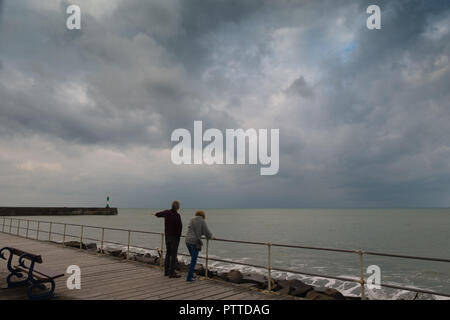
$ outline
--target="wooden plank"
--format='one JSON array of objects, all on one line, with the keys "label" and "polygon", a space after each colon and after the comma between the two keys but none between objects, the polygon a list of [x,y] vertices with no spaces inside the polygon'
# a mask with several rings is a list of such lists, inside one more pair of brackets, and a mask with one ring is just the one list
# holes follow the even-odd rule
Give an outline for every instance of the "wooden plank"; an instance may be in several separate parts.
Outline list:
[{"label": "wooden plank", "polygon": [[[178,292],[185,289],[185,284],[178,281],[177,282],[173,282],[171,285],[167,285],[167,283],[162,282],[155,286],[148,287],[143,290],[140,290],[141,293],[146,295],[148,296],[154,293],[155,294],[159,294],[164,290],[165,292],[169,292],[175,291],[173,292]],[[137,290],[133,289],[129,290],[125,291],[127,292],[121,292],[120,297],[121,298],[126,298],[136,296]],[[197,285],[199,286],[203,286],[204,287],[209,285],[206,283],[201,283]]]},{"label": "wooden plank", "polygon": [[226,287],[222,287],[214,286],[213,287],[203,290],[200,292],[198,292],[193,295],[191,292],[174,296],[173,297],[169,297],[168,300],[198,300],[207,298],[218,294],[229,293],[229,292],[234,290],[234,289]]},{"label": "wooden plank", "polygon": [[201,298],[198,300],[220,300],[226,297],[227,297],[241,293],[241,291],[236,289],[231,289],[233,290],[228,291],[218,294],[212,295],[206,298]]}]

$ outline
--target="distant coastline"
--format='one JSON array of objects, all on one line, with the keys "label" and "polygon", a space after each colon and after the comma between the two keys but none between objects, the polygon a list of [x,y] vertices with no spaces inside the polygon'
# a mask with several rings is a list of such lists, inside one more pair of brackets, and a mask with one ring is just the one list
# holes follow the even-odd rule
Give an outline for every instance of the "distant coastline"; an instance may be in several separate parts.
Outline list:
[{"label": "distant coastline", "polygon": [[73,216],[96,215],[117,215],[118,213],[117,208],[104,207],[102,208],[92,208],[70,207],[0,207],[0,216]]}]

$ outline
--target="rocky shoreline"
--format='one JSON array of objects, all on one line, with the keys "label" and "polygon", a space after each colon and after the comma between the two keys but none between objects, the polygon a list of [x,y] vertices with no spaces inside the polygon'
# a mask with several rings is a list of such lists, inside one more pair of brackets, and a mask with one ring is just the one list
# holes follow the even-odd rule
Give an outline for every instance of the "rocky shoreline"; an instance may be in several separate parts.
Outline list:
[{"label": "rocky shoreline", "polygon": [[[340,292],[333,288],[311,286],[298,279],[289,280],[283,279],[271,279],[271,291],[281,295],[291,296],[296,298],[312,300],[360,300],[360,297],[351,297],[345,296]],[[230,282],[239,286],[255,290],[267,291],[268,287],[268,280],[266,276],[254,273],[243,273],[238,270],[231,270],[227,272],[222,272],[209,268],[207,277],[221,281]],[[162,263],[159,255],[153,255],[149,253],[138,253],[132,252],[127,258],[127,253],[121,249],[105,247],[103,251],[104,254],[122,259],[127,259],[151,265],[158,266]],[[101,252],[96,243],[90,243],[88,244],[82,243],[81,248],[87,250],[97,253]],[[203,264],[196,264],[195,273],[199,276],[207,276]],[[178,261],[176,269],[181,272],[187,272],[189,266],[182,261]],[[63,243],[67,246],[76,248],[80,248],[80,242],[78,241],[71,241]]]}]

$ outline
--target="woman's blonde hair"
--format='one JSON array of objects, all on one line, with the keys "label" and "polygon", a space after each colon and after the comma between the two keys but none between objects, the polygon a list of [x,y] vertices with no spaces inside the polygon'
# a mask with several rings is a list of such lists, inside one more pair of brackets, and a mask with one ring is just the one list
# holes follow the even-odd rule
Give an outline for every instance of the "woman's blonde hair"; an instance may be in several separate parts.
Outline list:
[{"label": "woman's blonde hair", "polygon": [[205,212],[201,210],[197,210],[199,211],[196,211],[195,216],[200,216],[204,219],[206,219]]}]

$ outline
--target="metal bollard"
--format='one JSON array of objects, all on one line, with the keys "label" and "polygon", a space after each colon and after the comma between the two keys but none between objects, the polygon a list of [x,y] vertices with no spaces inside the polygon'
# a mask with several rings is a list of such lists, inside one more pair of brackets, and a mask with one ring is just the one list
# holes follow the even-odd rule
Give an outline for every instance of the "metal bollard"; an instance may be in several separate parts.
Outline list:
[{"label": "metal bollard", "polygon": [[106,229],[102,228],[102,235],[101,242],[100,253],[103,254],[104,254],[104,247],[103,249],[104,243],[104,230]]},{"label": "metal bollard", "polygon": [[51,239],[52,227],[52,222],[50,222],[49,229],[49,233],[48,240],[50,243]]},{"label": "metal bollard", "polygon": [[358,252],[360,263],[360,282],[359,280],[361,287],[361,300],[365,300],[365,285],[363,265],[363,251],[359,250]]},{"label": "metal bollard", "polygon": [[162,270],[163,265],[162,263],[163,257],[164,248],[163,250],[164,243],[164,233],[161,233],[161,240],[160,255],[160,267]]},{"label": "metal bollard", "polygon": [[128,231],[128,237],[127,248],[127,252],[126,259],[129,259],[130,249],[130,243],[131,233],[129,229]]},{"label": "metal bollard", "polygon": [[81,226],[80,241],[80,249],[82,249],[83,234],[84,230],[84,226],[82,224]]},{"label": "metal bollard", "polygon": [[65,224],[64,224],[63,239],[63,244],[62,242],[63,246],[65,246],[66,231],[66,229],[67,225]]},{"label": "metal bollard", "polygon": [[268,263],[267,267],[268,273],[268,291],[270,291],[272,290],[272,286],[271,267],[271,244],[269,243],[267,243],[268,249]]},{"label": "metal bollard", "polygon": [[209,249],[209,239],[207,239],[206,247],[206,251],[205,266],[205,275],[207,279],[208,277],[208,265],[209,257],[208,253]]}]

